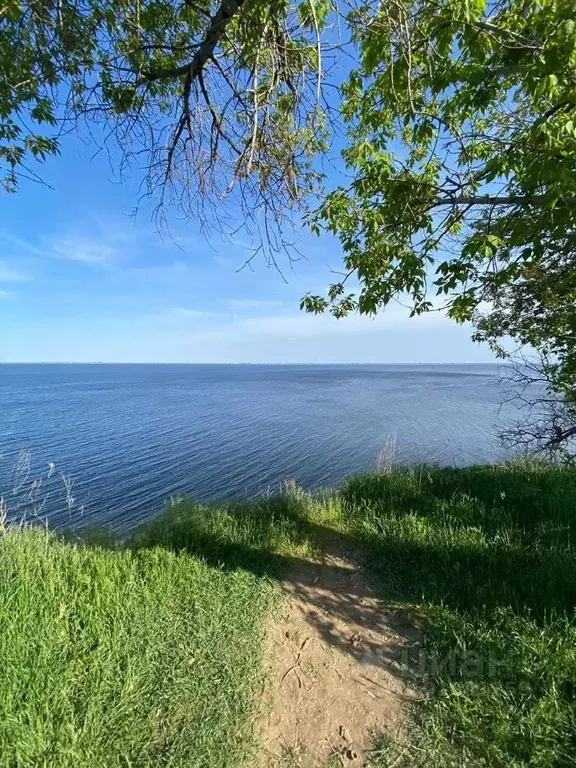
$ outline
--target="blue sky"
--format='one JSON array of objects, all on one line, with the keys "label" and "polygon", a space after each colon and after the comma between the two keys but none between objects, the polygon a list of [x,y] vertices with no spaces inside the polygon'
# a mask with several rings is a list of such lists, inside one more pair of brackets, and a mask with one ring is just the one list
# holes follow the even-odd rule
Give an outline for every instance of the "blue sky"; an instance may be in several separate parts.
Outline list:
[{"label": "blue sky", "polygon": [[173,221],[170,237],[160,237],[144,204],[135,219],[132,215],[137,193],[135,184],[115,182],[107,157],[70,138],[62,146],[62,157],[51,160],[40,170],[53,189],[25,180],[16,195],[3,195],[0,228],[0,362],[32,361],[108,362],[491,362],[490,351],[469,341],[470,328],[459,327],[438,313],[410,320],[405,309],[395,304],[376,319],[352,317],[343,320],[305,315],[297,307],[304,291],[322,292],[333,279],[330,270],[339,268],[340,254],[338,244],[329,237],[317,238],[301,232],[298,247],[306,258],[292,266],[282,263],[286,283],[277,271],[256,260],[252,269],[238,271],[249,253],[240,242],[225,242],[216,234],[207,241],[194,222]]}]

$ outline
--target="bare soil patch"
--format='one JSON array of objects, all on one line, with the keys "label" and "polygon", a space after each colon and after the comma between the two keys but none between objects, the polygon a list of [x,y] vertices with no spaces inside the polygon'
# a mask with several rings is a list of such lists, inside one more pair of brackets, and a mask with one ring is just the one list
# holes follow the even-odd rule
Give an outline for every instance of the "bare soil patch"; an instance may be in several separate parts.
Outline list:
[{"label": "bare soil patch", "polygon": [[420,632],[411,619],[377,599],[359,552],[351,550],[349,542],[335,534],[322,543],[321,552],[315,560],[295,562],[282,585],[288,596],[281,615],[274,617],[266,629],[264,640],[265,663],[268,683],[259,701],[255,729],[260,748],[259,768],[322,768],[326,766],[348,766],[356,768],[365,764],[375,731],[383,732],[396,740],[404,740],[406,705],[418,695],[406,682],[401,650],[420,640]]}]

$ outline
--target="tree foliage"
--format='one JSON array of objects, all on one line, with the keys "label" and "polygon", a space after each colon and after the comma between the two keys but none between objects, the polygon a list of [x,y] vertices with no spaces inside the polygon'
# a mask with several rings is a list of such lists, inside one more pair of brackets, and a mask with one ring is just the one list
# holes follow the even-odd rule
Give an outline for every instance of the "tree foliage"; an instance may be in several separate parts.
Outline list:
[{"label": "tree foliage", "polygon": [[225,211],[214,209],[227,197],[252,222],[261,214],[271,245],[286,215],[303,205],[318,181],[311,159],[325,146],[325,109],[320,88],[322,47],[321,33],[328,11],[326,0],[306,0],[300,4],[282,0],[62,0],[7,0],[0,10],[0,168],[4,188],[14,190],[22,173],[35,174],[31,159],[58,152],[60,135],[67,130],[89,130],[94,141],[113,141],[120,146],[120,172],[133,165],[144,172],[148,190],[161,202],[168,198],[187,215],[222,222]]},{"label": "tree foliage", "polygon": [[314,226],[325,226],[339,236],[345,252],[345,268],[360,281],[361,289],[351,305],[338,284],[327,301],[308,301],[308,308],[373,313],[402,291],[410,293],[416,313],[432,308],[427,291],[432,266],[437,293],[448,296],[449,314],[457,320],[469,319],[490,288],[513,283],[529,270],[544,269],[572,247],[576,205],[576,10],[571,0],[505,0],[489,4],[481,0],[397,0],[374,7],[366,6],[352,15],[362,60],[344,87],[343,113],[348,123],[350,142],[344,154],[353,179],[349,187],[333,190],[315,215]]}]

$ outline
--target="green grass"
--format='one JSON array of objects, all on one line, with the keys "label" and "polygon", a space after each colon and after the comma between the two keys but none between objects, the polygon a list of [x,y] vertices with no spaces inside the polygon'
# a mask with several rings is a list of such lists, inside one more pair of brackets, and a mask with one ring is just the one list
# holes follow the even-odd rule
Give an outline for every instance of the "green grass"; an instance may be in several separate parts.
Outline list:
[{"label": "green grass", "polygon": [[377,736],[372,766],[444,768],[559,768],[576,765],[576,471],[521,462],[501,467],[415,470],[350,478],[339,491],[311,496],[292,486],[279,496],[214,508],[183,501],[139,530],[121,546],[109,541],[75,544],[38,528],[9,531],[0,540],[0,768],[39,766],[201,766],[219,768],[255,764],[249,726],[253,696],[261,685],[260,636],[262,622],[278,602],[274,582],[299,558],[307,557],[333,529],[365,550],[384,599],[419,612],[428,626],[424,645],[403,659],[427,693],[412,713],[410,745],[402,747]]},{"label": "green grass", "polygon": [[380,740],[372,765],[419,766],[429,768],[475,766],[547,768],[576,765],[576,472],[527,462],[500,467],[472,467],[467,469],[415,470],[389,475],[352,478],[342,489],[348,529],[363,541],[384,591],[400,604],[415,606],[429,624],[423,649],[415,649],[407,658],[411,671],[427,686],[427,699],[416,708],[409,749]]},{"label": "green grass", "polygon": [[[275,550],[305,554],[309,547],[304,531],[297,530],[288,494],[242,510],[209,510],[184,501],[142,530],[123,547],[72,544],[38,527],[9,531],[0,540],[0,767],[41,766],[96,768],[120,766],[178,766],[216,768],[240,765],[253,750],[248,728],[253,696],[260,685],[260,631],[263,618],[273,609],[276,594],[270,579],[281,565]],[[225,561],[233,548],[236,562]],[[200,557],[199,544],[206,550]]]}]

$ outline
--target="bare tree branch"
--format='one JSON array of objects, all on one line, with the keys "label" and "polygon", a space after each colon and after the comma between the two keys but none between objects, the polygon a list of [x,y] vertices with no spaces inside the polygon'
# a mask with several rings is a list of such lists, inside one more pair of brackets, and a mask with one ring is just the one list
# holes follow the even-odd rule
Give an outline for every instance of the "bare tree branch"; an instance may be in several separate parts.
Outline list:
[{"label": "bare tree branch", "polygon": [[438,207],[447,205],[460,206],[460,205],[471,206],[479,205],[484,206],[516,206],[521,205],[548,206],[552,203],[559,207],[567,207],[571,208],[576,206],[576,198],[568,198],[557,200],[553,200],[550,195],[512,196],[493,196],[489,195],[473,196],[464,196],[459,196],[442,198],[431,203],[430,208]]},{"label": "bare tree branch", "polygon": [[514,364],[506,369],[506,374],[503,378],[503,383],[510,394],[506,401],[517,407],[523,416],[515,422],[502,430],[501,438],[505,447],[523,450],[533,454],[542,454],[551,459],[576,460],[576,403],[568,401],[564,395],[555,390],[556,383],[553,374],[553,364],[543,356],[536,358],[532,357],[518,356]]}]

